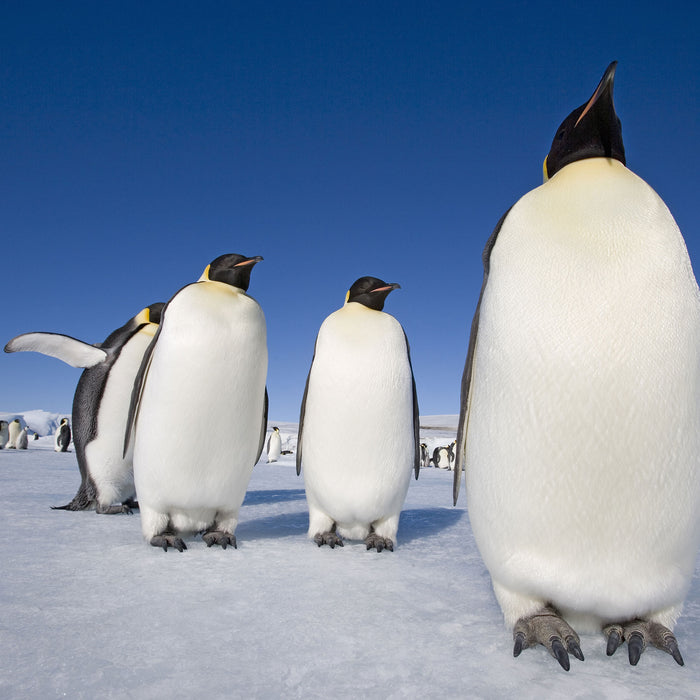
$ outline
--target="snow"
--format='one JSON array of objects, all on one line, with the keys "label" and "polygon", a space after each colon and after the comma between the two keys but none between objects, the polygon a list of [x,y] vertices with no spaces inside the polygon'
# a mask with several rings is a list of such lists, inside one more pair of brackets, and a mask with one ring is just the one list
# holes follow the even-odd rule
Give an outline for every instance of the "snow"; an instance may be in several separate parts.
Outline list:
[{"label": "snow", "polygon": [[70,421],[71,415],[66,413],[62,414],[49,412],[42,410],[32,410],[14,413],[10,412],[0,412],[0,420],[4,420],[8,423],[18,418],[22,427],[27,426],[32,433],[37,433],[41,436],[53,435],[56,429],[60,424],[62,418],[67,417]]},{"label": "snow", "polygon": [[[423,470],[418,481],[411,481],[394,552],[367,551],[362,543],[347,542],[342,549],[317,548],[306,536],[307,514],[302,478],[296,476],[293,453],[270,465],[264,456],[254,470],[237,531],[238,550],[207,549],[200,538],[187,539],[187,552],[164,551],[148,546],[141,537],[139,516],[110,516],[49,510],[72,497],[80,481],[74,452],[54,453],[52,437],[42,437],[25,451],[0,450],[0,522],[2,526],[0,596],[0,698],[325,698],[635,698],[700,697],[700,567],[675,632],[687,665],[681,668],[665,653],[647,649],[636,669],[628,664],[625,648],[607,659],[602,636],[581,636],[586,662],[573,661],[568,674],[540,647],[513,659],[511,635],[506,628],[472,537],[462,495],[458,507],[452,508],[452,473],[432,468]],[[455,417],[423,417],[422,439],[436,444],[454,439]],[[284,450],[294,446],[296,423],[269,421],[281,429]]]}]

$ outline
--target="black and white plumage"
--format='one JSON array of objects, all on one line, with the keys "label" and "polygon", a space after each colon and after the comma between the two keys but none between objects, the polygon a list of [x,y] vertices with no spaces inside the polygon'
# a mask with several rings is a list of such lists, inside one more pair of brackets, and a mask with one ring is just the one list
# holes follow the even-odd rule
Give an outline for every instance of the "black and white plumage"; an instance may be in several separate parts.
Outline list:
[{"label": "black and white plumage", "polygon": [[660,197],[626,166],[621,130],[612,99],[615,64],[611,64],[590,100],[569,115],[558,130],[545,163],[546,183],[522,197],[500,220],[484,251],[484,280],[472,327],[463,380],[454,487],[455,502],[463,469],[466,473],[469,515],[475,537],[506,620],[514,630],[515,654],[536,643],[543,643],[568,671],[570,654],[583,659],[576,629],[604,631],[609,655],[626,639],[631,664],[636,664],[645,645],[659,646],[683,664],[672,630],[689,587],[700,539],[700,295],[681,232]]},{"label": "black and white plumage", "polygon": [[[129,513],[134,505],[135,491],[131,451],[123,453],[124,436],[134,380],[145,352],[153,338],[157,329],[163,304],[155,303],[145,308],[121,327],[112,332],[102,343],[92,345],[65,335],[41,332],[24,334],[12,339],[5,347],[6,352],[33,351],[55,357],[72,366],[85,368],[78,382],[73,401],[72,415],[73,441],[82,481],[74,498],[68,503],[54,509],[75,511],[95,509],[100,514]],[[71,431],[65,418],[63,443],[67,447],[65,430]]]},{"label": "black and white plumage", "polygon": [[[267,395],[266,391],[267,351],[265,318],[258,302],[246,294],[253,266],[263,258],[229,254],[220,256],[209,265],[198,282],[187,285],[172,297],[163,311],[159,331],[144,358],[134,386],[125,449],[133,442],[134,475],[140,510],[143,535],[155,547],[187,549],[181,535],[202,532],[207,545],[236,546],[235,532],[239,512],[254,465],[262,452],[267,424]],[[217,434],[217,440],[203,442],[192,437],[201,434]]]},{"label": "black and white plumage", "polygon": [[362,277],[351,286],[344,306],[326,318],[319,331],[302,404],[297,447],[297,473],[303,468],[309,514],[309,535],[319,544],[342,545],[342,537],[364,540],[368,549],[393,549],[401,512],[412,470],[418,478],[420,462],[418,407],[407,339],[399,321],[382,311],[386,296],[400,285],[386,283],[374,277]]}]

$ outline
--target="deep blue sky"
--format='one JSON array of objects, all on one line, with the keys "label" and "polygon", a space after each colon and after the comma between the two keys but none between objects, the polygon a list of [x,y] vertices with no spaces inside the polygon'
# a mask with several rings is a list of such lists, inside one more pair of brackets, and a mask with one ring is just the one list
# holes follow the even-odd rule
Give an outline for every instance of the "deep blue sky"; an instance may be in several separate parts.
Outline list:
[{"label": "deep blue sky", "polygon": [[[560,120],[591,95],[610,60],[618,59],[614,101],[622,123],[629,167],[650,183],[665,200],[684,233],[696,271],[699,266],[698,196],[700,53],[696,16],[653,2],[348,2],[41,2],[5,3],[0,11],[0,233],[2,237],[2,344],[18,333],[37,330],[61,332],[97,343],[147,304],[164,300],[198,277],[211,259],[229,251],[265,257],[255,269],[249,291],[261,304],[268,320],[270,417],[295,421],[318,327],[325,316],[343,304],[346,290],[358,276],[371,275],[402,284],[384,307],[401,321],[409,337],[422,414],[456,413],[469,327],[481,283],[481,249],[501,214],[520,196],[541,183],[542,163]],[[0,411],[42,408],[68,412],[80,371],[38,354],[0,355]]]}]

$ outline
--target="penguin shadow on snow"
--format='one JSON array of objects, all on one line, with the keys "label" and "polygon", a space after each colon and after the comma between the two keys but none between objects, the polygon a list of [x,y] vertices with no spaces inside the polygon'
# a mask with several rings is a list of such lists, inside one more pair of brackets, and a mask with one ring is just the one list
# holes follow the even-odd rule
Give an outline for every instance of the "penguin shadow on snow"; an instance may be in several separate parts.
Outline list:
[{"label": "penguin shadow on snow", "polygon": [[398,548],[415,540],[420,540],[437,535],[459,522],[467,514],[464,509],[432,507],[403,510],[401,514],[398,535]]},{"label": "penguin shadow on snow", "polygon": [[257,490],[248,491],[243,502],[243,506],[257,505],[296,500],[303,500],[305,497],[305,490],[303,488],[299,489]]}]

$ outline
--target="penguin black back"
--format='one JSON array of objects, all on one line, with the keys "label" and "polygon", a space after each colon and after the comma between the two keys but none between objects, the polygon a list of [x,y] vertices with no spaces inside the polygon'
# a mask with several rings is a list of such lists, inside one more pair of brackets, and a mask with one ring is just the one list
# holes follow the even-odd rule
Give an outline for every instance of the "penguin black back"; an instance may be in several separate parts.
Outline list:
[{"label": "penguin black back", "polygon": [[615,111],[613,99],[613,85],[617,61],[613,61],[608,67],[592,96],[587,102],[571,112],[558,128],[545,162],[545,175],[548,179],[566,165],[586,158],[603,157],[612,158],[626,164],[625,153],[622,138],[621,122]]}]

